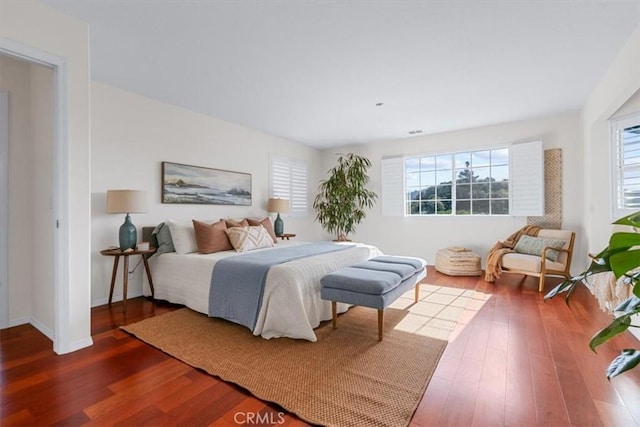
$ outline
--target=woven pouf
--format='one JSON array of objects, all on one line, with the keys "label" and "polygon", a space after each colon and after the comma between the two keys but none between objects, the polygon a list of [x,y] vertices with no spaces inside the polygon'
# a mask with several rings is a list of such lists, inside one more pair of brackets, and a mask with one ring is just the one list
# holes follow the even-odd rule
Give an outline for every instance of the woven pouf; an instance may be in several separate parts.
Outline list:
[{"label": "woven pouf", "polygon": [[437,251],[435,265],[436,270],[442,273],[453,276],[478,276],[482,274],[481,265],[481,257],[468,249],[460,247],[449,247]]}]

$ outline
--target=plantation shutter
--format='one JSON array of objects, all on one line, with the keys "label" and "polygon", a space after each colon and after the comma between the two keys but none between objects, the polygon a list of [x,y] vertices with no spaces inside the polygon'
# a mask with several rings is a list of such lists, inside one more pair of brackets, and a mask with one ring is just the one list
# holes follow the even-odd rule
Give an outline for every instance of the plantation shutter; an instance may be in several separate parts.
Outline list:
[{"label": "plantation shutter", "polygon": [[615,151],[614,166],[615,203],[616,217],[624,216],[640,208],[640,115],[634,114],[632,116],[616,120],[612,122],[614,134]]},{"label": "plantation shutter", "polygon": [[275,198],[283,198],[289,200],[289,206],[290,210],[288,214],[295,217],[302,217],[307,215],[307,165],[305,161],[291,158],[276,156],[272,156],[271,161],[270,186],[270,197]]},{"label": "plantation shutter", "polygon": [[544,216],[544,155],[541,141],[534,142],[513,144],[510,148],[510,214],[514,216]]},{"label": "plantation shutter", "polygon": [[381,212],[382,216],[404,216],[404,159],[401,157],[394,158],[383,158],[381,161]]}]

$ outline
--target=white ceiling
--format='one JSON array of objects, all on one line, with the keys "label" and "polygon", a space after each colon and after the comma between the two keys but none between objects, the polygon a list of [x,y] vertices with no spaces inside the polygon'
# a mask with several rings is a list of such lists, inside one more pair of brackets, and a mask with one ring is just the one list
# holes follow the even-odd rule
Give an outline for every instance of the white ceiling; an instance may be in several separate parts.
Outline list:
[{"label": "white ceiling", "polygon": [[90,25],[91,78],[165,102],[320,148],[406,137],[411,129],[434,133],[535,117],[579,109],[638,23],[639,0],[564,1],[558,0],[374,1],[248,0],[39,0]]}]

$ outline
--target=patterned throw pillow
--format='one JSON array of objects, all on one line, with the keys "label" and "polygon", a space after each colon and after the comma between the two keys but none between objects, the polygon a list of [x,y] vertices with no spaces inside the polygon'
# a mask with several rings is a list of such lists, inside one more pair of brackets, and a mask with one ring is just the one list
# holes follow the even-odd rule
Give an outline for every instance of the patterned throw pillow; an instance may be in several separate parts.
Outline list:
[{"label": "patterned throw pillow", "polygon": [[259,220],[249,218],[245,219],[248,221],[248,225],[253,226],[263,226],[267,231],[273,240],[276,244],[278,243],[277,238],[275,234],[273,225],[270,218],[266,217],[265,219]]},{"label": "patterned throw pillow", "polygon": [[256,249],[272,247],[274,246],[273,240],[264,227],[262,225],[258,226],[238,227],[227,228],[225,231],[232,245],[237,252],[242,252]]},{"label": "patterned throw pillow", "polygon": [[[522,235],[514,247],[515,252],[526,254],[541,256],[544,247],[550,247],[560,249],[567,243],[561,240],[529,236],[527,235]],[[554,250],[548,250],[546,253],[546,258],[554,262],[558,261],[559,252]]]}]

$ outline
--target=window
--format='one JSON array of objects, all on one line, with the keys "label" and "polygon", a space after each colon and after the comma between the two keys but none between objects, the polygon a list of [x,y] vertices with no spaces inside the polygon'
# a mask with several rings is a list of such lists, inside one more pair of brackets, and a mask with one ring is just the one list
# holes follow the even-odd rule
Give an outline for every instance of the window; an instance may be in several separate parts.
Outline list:
[{"label": "window", "polygon": [[621,217],[640,209],[640,114],[633,115],[611,121],[613,151],[614,155],[612,157],[614,162],[613,175],[614,195],[613,199],[614,207],[614,217]]},{"label": "window", "polygon": [[501,148],[490,150],[474,151],[418,157],[405,158],[405,173],[406,215],[509,215],[509,148]]},{"label": "window", "polygon": [[284,157],[274,156],[271,158],[270,179],[270,193],[272,198],[284,198],[289,200],[290,216],[307,216],[307,165],[305,161]]}]

